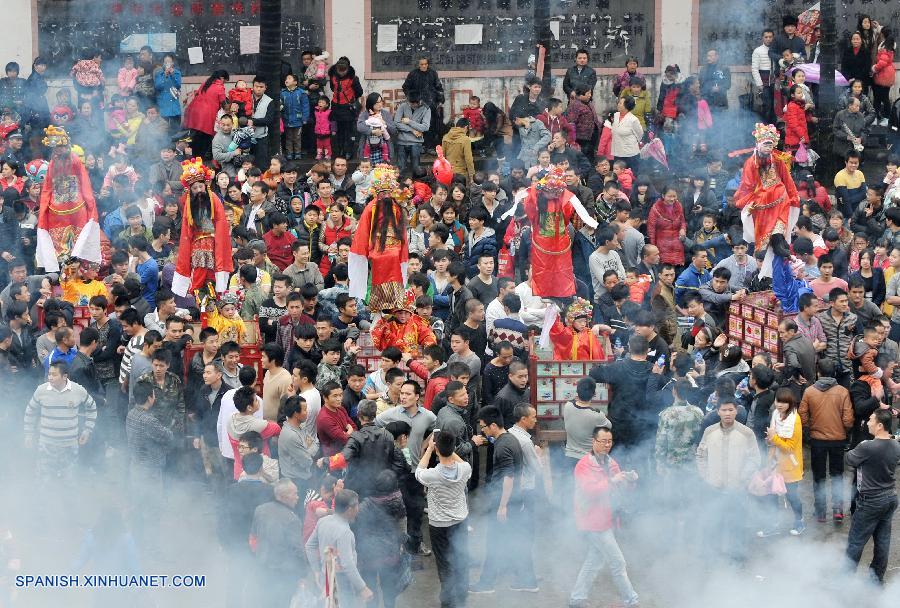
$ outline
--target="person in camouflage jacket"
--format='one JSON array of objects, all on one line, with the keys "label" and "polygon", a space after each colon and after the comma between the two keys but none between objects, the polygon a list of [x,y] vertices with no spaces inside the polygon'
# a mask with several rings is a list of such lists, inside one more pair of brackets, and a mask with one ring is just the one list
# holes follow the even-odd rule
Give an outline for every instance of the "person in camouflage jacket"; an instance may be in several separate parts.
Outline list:
[{"label": "person in camouflage jacket", "polygon": [[675,382],[673,389],[674,403],[662,411],[659,416],[659,424],[656,438],[655,455],[658,469],[661,473],[683,468],[691,464],[694,459],[695,449],[704,413],[697,407],[689,403],[681,397],[690,393],[691,386],[689,381],[683,379]]}]

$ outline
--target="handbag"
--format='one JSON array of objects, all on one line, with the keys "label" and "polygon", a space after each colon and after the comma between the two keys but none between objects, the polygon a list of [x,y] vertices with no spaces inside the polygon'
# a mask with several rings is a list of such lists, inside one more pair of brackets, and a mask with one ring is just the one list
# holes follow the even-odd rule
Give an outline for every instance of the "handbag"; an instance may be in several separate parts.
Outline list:
[{"label": "handbag", "polygon": [[753,475],[748,483],[748,491],[753,495],[757,496],[774,495],[781,496],[786,494],[786,488],[783,476],[772,467],[768,467],[758,471]]},{"label": "handbag", "polygon": [[795,154],[795,159],[798,164],[803,164],[808,162],[809,158],[808,152],[806,147],[803,141],[801,141],[797,150]]},{"label": "handbag", "polygon": [[412,561],[411,555],[404,549],[401,554],[398,566],[399,572],[395,588],[398,595],[404,591],[414,580],[411,563]]}]

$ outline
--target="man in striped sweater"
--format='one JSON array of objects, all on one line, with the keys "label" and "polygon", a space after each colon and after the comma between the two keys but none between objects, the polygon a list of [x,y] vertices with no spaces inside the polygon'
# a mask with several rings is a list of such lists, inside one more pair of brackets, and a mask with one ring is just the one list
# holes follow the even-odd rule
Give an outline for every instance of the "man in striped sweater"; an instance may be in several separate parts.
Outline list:
[{"label": "man in striped sweater", "polygon": [[50,363],[47,383],[41,384],[35,391],[26,409],[24,424],[24,439],[27,450],[34,447],[36,437],[38,474],[41,479],[71,479],[78,454],[78,448],[88,441],[95,425],[97,414],[95,402],[83,387],[69,380],[69,367],[64,361]]}]

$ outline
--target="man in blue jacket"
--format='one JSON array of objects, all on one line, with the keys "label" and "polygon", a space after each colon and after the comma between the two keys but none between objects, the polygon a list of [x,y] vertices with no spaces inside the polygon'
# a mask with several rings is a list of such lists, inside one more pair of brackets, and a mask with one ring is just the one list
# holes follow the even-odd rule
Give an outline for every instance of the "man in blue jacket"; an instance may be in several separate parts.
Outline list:
[{"label": "man in blue jacket", "polygon": [[704,245],[694,245],[691,249],[692,258],[691,263],[681,274],[676,281],[675,286],[675,298],[678,306],[684,306],[684,300],[687,295],[691,293],[699,293],[700,286],[712,280],[707,268],[708,255]]}]

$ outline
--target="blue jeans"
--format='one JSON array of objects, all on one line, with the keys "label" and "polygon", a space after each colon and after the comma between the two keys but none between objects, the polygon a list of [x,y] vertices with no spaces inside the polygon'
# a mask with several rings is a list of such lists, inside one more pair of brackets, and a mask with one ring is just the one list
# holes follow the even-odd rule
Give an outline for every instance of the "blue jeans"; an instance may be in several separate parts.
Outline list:
[{"label": "blue jeans", "polygon": [[601,532],[587,532],[586,537],[589,543],[588,551],[570,596],[570,602],[578,602],[587,600],[595,578],[600,569],[606,562],[609,566],[612,578],[622,600],[626,606],[635,606],[638,602],[638,596],[633,587],[627,574],[626,563],[611,529]]},{"label": "blue jeans", "polygon": [[862,494],[858,494],[856,502],[856,509],[852,516],[846,551],[846,555],[854,570],[858,564],[864,548],[870,537],[874,538],[874,547],[872,560],[870,564],[870,572],[879,582],[883,582],[884,576],[887,566],[890,547],[892,516],[898,505],[897,495],[890,495],[873,498],[867,498]]},{"label": "blue jeans", "polygon": [[400,172],[405,174],[408,168],[410,173],[414,173],[419,169],[421,153],[423,148],[422,144],[408,144],[405,143],[396,145],[397,162]]}]

